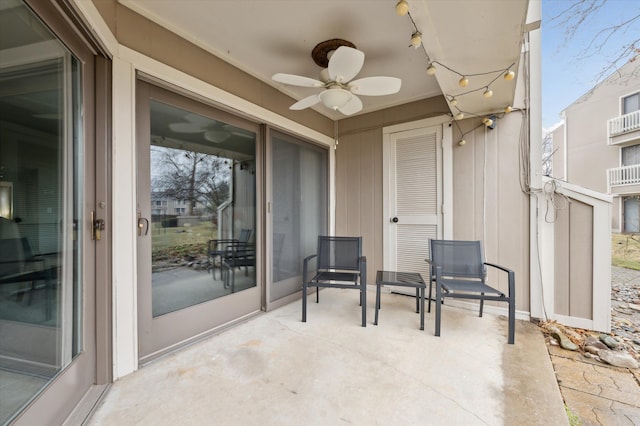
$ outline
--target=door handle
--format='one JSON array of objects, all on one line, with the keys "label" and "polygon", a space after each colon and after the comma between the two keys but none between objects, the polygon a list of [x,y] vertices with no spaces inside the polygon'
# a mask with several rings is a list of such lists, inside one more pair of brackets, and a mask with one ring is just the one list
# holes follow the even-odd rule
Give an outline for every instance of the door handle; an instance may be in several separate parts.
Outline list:
[{"label": "door handle", "polygon": [[[149,220],[146,218],[140,216],[140,212],[139,214],[137,222],[138,234],[138,236],[147,235],[149,230]],[[144,233],[143,235],[143,231],[144,229]]]},{"label": "door handle", "polygon": [[91,213],[92,232],[91,233],[92,240],[97,241],[101,240],[101,233],[105,228],[105,221],[102,219],[96,219],[95,217],[95,213],[93,210]]},{"label": "door handle", "polygon": [[391,222],[395,223],[399,223],[397,222],[399,221],[397,217],[393,217],[391,220]]}]

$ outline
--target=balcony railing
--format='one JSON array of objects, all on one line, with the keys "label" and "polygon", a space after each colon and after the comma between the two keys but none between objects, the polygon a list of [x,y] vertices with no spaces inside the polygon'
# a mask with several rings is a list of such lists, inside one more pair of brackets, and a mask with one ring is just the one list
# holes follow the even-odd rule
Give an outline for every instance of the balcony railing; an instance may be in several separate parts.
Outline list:
[{"label": "balcony railing", "polygon": [[639,110],[608,120],[608,136],[611,137],[637,130],[640,130],[640,110]]},{"label": "balcony railing", "polygon": [[614,186],[634,184],[640,184],[640,164],[638,165],[624,166],[616,168],[609,169],[608,173],[609,187]]}]

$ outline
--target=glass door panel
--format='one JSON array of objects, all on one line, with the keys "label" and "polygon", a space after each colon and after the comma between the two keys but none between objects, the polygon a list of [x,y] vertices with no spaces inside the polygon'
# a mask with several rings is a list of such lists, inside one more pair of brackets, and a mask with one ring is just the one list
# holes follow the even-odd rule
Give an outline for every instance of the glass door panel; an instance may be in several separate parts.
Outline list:
[{"label": "glass door panel", "polygon": [[272,232],[271,239],[271,283],[269,301],[271,302],[300,291],[303,258],[316,252],[318,235],[326,234],[327,228],[328,197],[327,193],[328,183],[327,179],[328,155],[327,149],[316,146],[273,130],[270,139],[271,157],[271,228]]},{"label": "glass door panel", "polygon": [[[60,375],[79,356],[93,358],[88,364],[94,369],[95,355],[94,348],[83,340],[83,289],[91,275],[92,267],[83,266],[93,253],[86,230],[85,192],[94,180],[85,173],[85,158],[83,110],[83,77],[81,62],[39,20],[23,3],[16,1],[0,9],[0,177],[0,424],[4,424],[17,414]],[[89,368],[76,383],[94,380],[95,373]],[[45,415],[41,419],[45,423],[49,417]]]},{"label": "glass door panel", "polygon": [[[188,339],[231,319],[237,303],[237,316],[260,307],[256,245],[256,143],[259,130],[257,126],[167,91],[140,81],[138,156],[138,269],[140,349],[142,359]],[[240,302],[223,302],[222,299],[244,300]]]}]

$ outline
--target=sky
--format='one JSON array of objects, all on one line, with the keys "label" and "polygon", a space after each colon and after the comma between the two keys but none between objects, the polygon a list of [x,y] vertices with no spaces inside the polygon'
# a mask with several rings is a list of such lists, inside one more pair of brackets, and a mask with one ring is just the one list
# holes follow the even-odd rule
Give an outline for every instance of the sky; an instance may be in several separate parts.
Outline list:
[{"label": "sky", "polygon": [[624,31],[611,38],[604,48],[599,51],[589,50],[594,55],[583,55],[585,49],[601,29],[620,23],[631,17],[640,13],[640,0],[606,0],[605,5],[580,26],[573,38],[567,39],[565,28],[560,25],[559,19],[552,19],[577,0],[542,0],[542,120],[544,129],[549,129],[561,121],[560,112],[597,84],[598,73],[617,56],[617,49],[624,44],[640,38],[640,22],[636,21]]}]

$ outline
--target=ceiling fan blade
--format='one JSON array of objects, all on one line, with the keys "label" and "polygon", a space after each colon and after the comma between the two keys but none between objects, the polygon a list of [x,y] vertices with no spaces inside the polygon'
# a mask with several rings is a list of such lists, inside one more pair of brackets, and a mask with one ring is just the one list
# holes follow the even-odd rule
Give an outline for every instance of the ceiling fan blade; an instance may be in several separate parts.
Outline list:
[{"label": "ceiling fan blade", "polygon": [[348,82],[354,78],[360,71],[364,63],[364,53],[356,49],[345,46],[340,46],[329,59],[328,69],[329,77],[334,81],[344,83]]},{"label": "ceiling fan blade", "polygon": [[362,102],[357,96],[353,95],[349,101],[342,107],[337,110],[345,115],[351,115],[358,112],[362,110],[363,106]]},{"label": "ceiling fan blade", "polygon": [[320,102],[320,99],[318,95],[312,95],[305,98],[304,98],[292,105],[290,107],[291,110],[299,110],[307,108],[316,104]]},{"label": "ceiling fan blade", "polygon": [[400,90],[402,81],[398,78],[395,77],[379,76],[368,77],[352,81],[349,85],[349,89],[356,94],[368,96],[376,96],[387,95],[396,93]]},{"label": "ceiling fan blade", "polygon": [[312,78],[301,76],[281,73],[277,73],[272,76],[273,80],[281,83],[298,86],[307,87],[322,87],[325,85],[320,81]]},{"label": "ceiling fan blade", "polygon": [[178,133],[196,133],[203,132],[205,129],[201,125],[191,122],[181,122],[177,123],[169,123],[169,127],[171,131]]},{"label": "ceiling fan blade", "polygon": [[215,120],[198,114],[192,113],[187,113],[189,114],[185,115],[185,119],[189,122],[193,124],[199,125],[202,129],[212,124],[215,124]]}]

